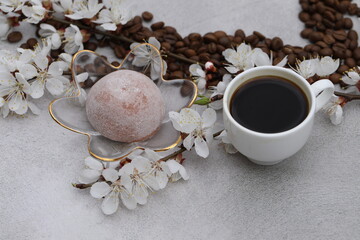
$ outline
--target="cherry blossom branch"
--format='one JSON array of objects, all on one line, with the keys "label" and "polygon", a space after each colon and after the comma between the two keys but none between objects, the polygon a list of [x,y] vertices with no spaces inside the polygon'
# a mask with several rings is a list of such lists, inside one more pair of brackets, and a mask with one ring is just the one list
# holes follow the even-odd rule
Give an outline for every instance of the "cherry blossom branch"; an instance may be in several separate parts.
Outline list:
[{"label": "cherry blossom branch", "polygon": [[354,94],[349,94],[335,91],[334,94],[338,96],[344,97],[348,102],[354,100],[360,100],[360,95]]},{"label": "cherry blossom branch", "polygon": [[[135,41],[131,39],[121,35],[115,35],[108,32],[93,28],[89,26],[84,25],[78,22],[71,22],[63,19],[57,18],[52,16],[50,19],[57,22],[64,24],[70,25],[71,24],[78,26],[79,28],[88,30],[92,32],[93,33],[98,34],[120,41],[128,43],[135,43]],[[193,64],[198,64],[203,67],[205,66],[205,65],[194,60],[188,58],[184,56],[181,56],[177,54],[167,51],[163,49],[162,51],[165,53],[165,56],[171,57],[181,61]]]}]

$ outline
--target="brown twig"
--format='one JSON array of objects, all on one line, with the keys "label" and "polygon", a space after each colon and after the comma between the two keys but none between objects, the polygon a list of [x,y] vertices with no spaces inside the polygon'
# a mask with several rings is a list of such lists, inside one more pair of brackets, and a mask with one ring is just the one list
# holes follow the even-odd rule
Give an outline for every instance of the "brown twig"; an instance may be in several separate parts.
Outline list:
[{"label": "brown twig", "polygon": [[[72,24],[78,26],[79,28],[88,30],[93,33],[100,34],[109,38],[128,43],[134,43],[135,41],[122,35],[115,35],[108,32],[93,28],[89,26],[84,25],[78,22],[70,22],[66,20],[57,18],[52,16],[51,20],[65,24],[69,25]],[[198,64],[204,67],[205,65],[194,60],[188,58],[184,56],[181,56],[177,54],[165,50],[161,50],[164,52],[165,56],[171,57],[181,61],[193,64]]]},{"label": "brown twig", "polygon": [[335,91],[334,93],[336,96],[340,96],[345,98],[348,102],[354,100],[360,100],[360,95],[354,94],[349,94]]}]

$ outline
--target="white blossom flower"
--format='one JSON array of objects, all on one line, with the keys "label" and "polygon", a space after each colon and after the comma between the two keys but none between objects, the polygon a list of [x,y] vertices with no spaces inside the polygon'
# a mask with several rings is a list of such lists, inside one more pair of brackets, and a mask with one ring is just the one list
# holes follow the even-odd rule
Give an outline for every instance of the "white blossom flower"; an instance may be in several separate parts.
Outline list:
[{"label": "white blossom flower", "polygon": [[38,55],[34,57],[32,64],[24,64],[21,66],[19,66],[19,72],[29,79],[36,77],[36,78],[31,84],[31,97],[35,98],[39,98],[43,96],[45,87],[52,95],[57,96],[63,93],[65,89],[65,85],[70,81],[65,77],[61,75],[63,74],[62,63],[60,62],[54,62],[48,65],[49,61],[47,57],[42,55]]},{"label": "white blossom flower", "polygon": [[358,93],[360,90],[360,75],[358,72],[359,68],[358,67],[356,68],[351,70],[347,72],[342,76],[341,80],[345,83],[349,85],[350,86],[347,86],[346,92],[350,93],[354,93],[354,92]]},{"label": "white blossom flower", "polygon": [[[166,73],[167,66],[166,62],[162,59],[163,69],[164,67],[162,74],[161,71],[161,57],[156,50],[155,50],[147,45],[142,45],[138,47],[137,46],[141,43],[134,43],[130,45],[131,51],[132,49],[135,56],[134,59],[132,63],[134,66],[147,68],[150,67],[150,75],[152,80],[156,80],[157,79],[162,75]],[[150,37],[148,41],[148,43],[152,45],[157,49],[159,50],[161,46],[159,41],[154,37]]]},{"label": "white blossom flower", "polygon": [[[210,97],[211,98],[217,95],[223,95],[228,85],[232,79],[231,75],[229,74],[224,74],[223,77],[222,81],[219,82],[216,87],[213,87],[212,90],[214,91]],[[222,108],[223,104],[223,99],[221,99],[210,103],[209,106],[214,109],[217,110],[223,109]]]},{"label": "white blossom flower", "polygon": [[[104,179],[107,181],[113,182],[110,185],[106,182],[97,182],[93,184],[90,190],[91,195],[95,198],[101,198],[105,197],[102,203],[101,208],[104,214],[110,215],[116,212],[118,208],[119,204],[119,197],[120,197],[125,207],[129,209],[136,209],[137,203],[134,197],[121,183],[121,179],[113,181],[107,178]],[[116,170],[110,169],[114,171]]]},{"label": "white blossom flower", "polygon": [[316,64],[317,68],[316,69],[316,74],[321,77],[324,77],[329,75],[333,73],[338,69],[340,62],[340,60],[338,59],[334,60],[334,59],[328,56],[324,56],[326,57],[322,57],[319,61],[318,59],[318,64]]},{"label": "white blossom flower", "polygon": [[97,20],[93,21],[95,23],[101,24],[101,25],[105,30],[114,31],[117,29],[117,25],[122,24],[126,24],[132,17],[131,13],[125,4],[126,4],[126,1],[122,0],[110,0],[111,5],[110,9],[104,9],[100,11],[99,16]]},{"label": "white blossom flower", "polygon": [[232,49],[227,49],[222,53],[225,58],[230,64],[226,67],[225,68],[231,73],[236,73],[240,71],[246,70],[251,68],[254,67],[254,59],[255,55],[254,52],[249,45],[243,43],[238,46],[236,50]]},{"label": "white blossom flower", "polygon": [[49,38],[51,39],[51,45],[53,50],[58,49],[61,45],[62,44],[61,39],[61,35],[52,25],[43,23],[40,25],[39,35],[42,37]]},{"label": "white blossom flower", "polygon": [[168,168],[171,175],[170,176],[170,181],[174,182],[177,181],[182,178],[185,180],[189,180],[189,176],[182,164],[181,164],[177,161],[173,159],[171,159],[166,161],[166,164]]},{"label": "white blossom flower", "polygon": [[18,52],[10,50],[2,49],[0,51],[0,70],[12,72],[16,71],[17,69],[18,64],[17,63],[19,60],[19,56]]},{"label": "white blossom flower", "polygon": [[0,3],[0,10],[1,10],[6,13],[16,12],[22,9],[22,8],[27,0],[1,0]]},{"label": "white blossom flower", "polygon": [[307,79],[315,75],[317,70],[318,64],[319,63],[318,59],[307,59],[309,60],[297,61],[295,70],[293,67],[293,70],[306,79]]},{"label": "white blossom flower", "polygon": [[105,178],[113,179],[115,182],[118,178],[118,172],[114,173],[116,167],[119,166],[119,162],[104,162],[104,163],[90,156],[86,158],[85,159],[85,167],[86,167],[81,173],[78,179],[80,183],[87,184],[93,183],[99,180],[100,176],[102,176]]},{"label": "white blossom flower", "polygon": [[38,0],[31,0],[32,6],[28,6],[26,5],[22,7],[22,12],[27,18],[24,20],[30,23],[37,24],[44,18],[47,12],[47,10],[42,6],[42,2]]},{"label": "white blossom flower", "polygon": [[37,56],[41,56],[44,58],[45,58],[49,55],[51,48],[51,40],[48,38],[44,38],[46,39],[42,39],[41,43],[37,44],[34,49],[34,50],[18,48],[17,50],[20,54],[20,55],[16,60],[16,67],[19,68],[24,64],[31,63],[32,63],[35,57]]},{"label": "white blossom flower", "polygon": [[67,14],[69,14],[73,13],[73,10],[76,9],[76,3],[78,1],[73,2],[73,0],[53,0],[52,5],[53,8],[55,12],[59,12]]},{"label": "white blossom flower", "polygon": [[0,39],[4,40],[6,36],[9,31],[10,27],[10,25],[8,19],[5,15],[0,12]]},{"label": "white blossom flower", "polygon": [[230,141],[229,137],[228,139],[227,131],[225,130],[223,130],[218,137],[215,138],[221,139],[221,140],[224,145],[225,151],[228,153],[233,154],[238,152],[236,148],[234,147]]},{"label": "white blossom flower", "polygon": [[[270,53],[270,57],[269,55],[259,48],[255,48],[254,51],[254,56],[255,54],[254,61],[255,65],[258,66],[272,66],[273,64],[273,54],[271,50]],[[283,67],[286,65],[288,58],[287,60],[287,56],[285,56],[280,62],[275,65],[276,66]]]},{"label": "white blossom flower", "polygon": [[193,64],[189,66],[189,70],[191,74],[192,78],[197,84],[199,93],[202,94],[204,94],[206,91],[206,84],[207,82],[205,78],[206,76],[205,72],[201,67],[199,64]]},{"label": "white blossom flower", "polygon": [[11,73],[7,72],[0,72],[1,77],[0,82],[0,97],[4,98],[4,99],[8,104],[9,110],[13,111],[18,114],[21,115],[26,113],[28,109],[27,94],[30,94],[30,86],[23,75],[20,73],[15,73],[15,78]]},{"label": "white blossom flower", "polygon": [[0,97],[0,114],[4,117],[2,118],[6,118],[8,115],[10,111],[8,105],[8,104],[5,100],[4,98]]},{"label": "white blossom flower", "polygon": [[84,0],[82,1],[78,1],[76,4],[76,6],[74,10],[73,8],[73,12],[74,13],[65,15],[67,17],[75,20],[84,19],[90,19],[94,17],[100,10],[104,5],[101,2],[100,5],[98,0]]},{"label": "white blossom flower", "polygon": [[80,50],[83,50],[83,45],[82,40],[83,42],[83,37],[80,30],[76,25],[70,24],[70,27],[66,28],[64,33],[65,41],[64,51],[69,54],[73,54]]},{"label": "white blossom flower", "polygon": [[131,162],[126,164],[119,170],[119,174],[121,177],[121,182],[124,187],[133,195],[137,203],[142,205],[146,204],[148,195],[148,189],[152,191],[153,189],[148,185],[144,179],[144,176],[146,176],[151,168],[151,165],[149,160],[143,157],[135,157]]},{"label": "white blossom flower", "polygon": [[339,97],[334,95],[332,97],[326,105],[322,108],[325,112],[330,118],[331,122],[335,125],[337,125],[341,123],[343,119],[343,111],[342,107],[345,103],[345,99],[343,97]]},{"label": "white blossom flower", "polygon": [[[145,154],[146,158],[150,161],[151,167],[148,172],[144,177],[145,182],[154,190],[157,191],[157,190],[165,188],[169,179],[168,175],[170,174],[168,167],[165,161],[159,161],[162,157],[157,153],[152,150],[148,149],[145,149]],[[142,156],[137,156],[140,157]]]},{"label": "white blossom flower", "polygon": [[209,149],[208,144],[212,141],[213,137],[213,133],[212,128],[216,120],[216,112],[212,108],[208,108],[203,112],[201,118],[199,113],[192,109],[188,108],[184,108],[179,113],[173,111],[169,112],[169,116],[172,122],[175,129],[181,132],[189,134],[184,140],[183,144],[186,149],[190,150],[195,143],[195,150],[198,155],[205,158],[209,155]]}]

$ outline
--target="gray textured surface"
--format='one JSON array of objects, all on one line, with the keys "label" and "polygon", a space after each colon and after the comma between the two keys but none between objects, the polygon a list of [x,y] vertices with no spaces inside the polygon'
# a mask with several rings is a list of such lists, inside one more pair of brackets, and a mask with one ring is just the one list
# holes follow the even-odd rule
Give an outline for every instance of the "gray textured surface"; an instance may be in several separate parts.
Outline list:
[{"label": "gray textured surface", "polygon": [[[294,156],[275,166],[265,167],[254,165],[239,154],[227,156],[222,147],[214,143],[211,148],[211,156],[207,159],[200,159],[193,153],[187,153],[185,166],[190,174],[190,181],[171,184],[164,190],[151,195],[147,205],[139,207],[133,211],[122,209],[113,216],[104,216],[99,208],[101,201],[91,197],[87,190],[82,191],[74,189],[70,183],[75,181],[83,166],[83,160],[87,155],[85,144],[86,138],[59,127],[50,117],[46,110],[50,98],[37,102],[44,109],[39,117],[30,115],[24,119],[13,117],[0,120],[0,239],[360,239],[360,126],[360,102],[349,103],[345,108],[345,118],[342,125],[335,127],[320,113],[316,119],[313,133],[305,147]],[[180,33],[187,34],[193,31],[201,33],[221,29],[231,33],[238,28],[243,28],[248,34],[257,29],[268,37],[281,36],[286,43],[303,45],[307,43],[298,36],[303,26],[296,17],[300,8],[297,1],[272,0],[268,1],[218,1],[214,0],[202,1],[152,1],[138,0],[136,12],[148,10],[155,14],[155,21],[162,20],[178,29]],[[354,29],[360,29],[357,21]],[[1,43],[3,49],[7,44]]]}]

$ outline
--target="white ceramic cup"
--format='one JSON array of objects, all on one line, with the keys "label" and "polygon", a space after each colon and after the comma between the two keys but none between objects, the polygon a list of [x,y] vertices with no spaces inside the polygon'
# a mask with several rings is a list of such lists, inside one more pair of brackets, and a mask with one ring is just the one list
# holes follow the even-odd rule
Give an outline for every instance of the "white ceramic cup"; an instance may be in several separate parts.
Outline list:
[{"label": "white ceramic cup", "polygon": [[[250,160],[255,163],[262,165],[273,165],[293,155],[303,147],[307,140],[312,130],[315,113],[325,105],[334,93],[334,86],[330,80],[320,80],[311,85],[302,77],[294,71],[285,68],[272,66],[264,66],[262,67],[256,67],[245,71],[241,73],[232,80],[225,91],[223,101],[223,113],[224,123],[229,139],[236,149]],[[306,118],[300,124],[293,128],[283,132],[275,133],[263,133],[254,131],[246,128],[235,121],[230,112],[230,102],[233,95],[240,86],[250,80],[263,76],[275,76],[287,79],[299,87],[304,92],[309,104],[309,110]]]}]

